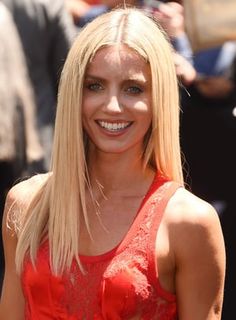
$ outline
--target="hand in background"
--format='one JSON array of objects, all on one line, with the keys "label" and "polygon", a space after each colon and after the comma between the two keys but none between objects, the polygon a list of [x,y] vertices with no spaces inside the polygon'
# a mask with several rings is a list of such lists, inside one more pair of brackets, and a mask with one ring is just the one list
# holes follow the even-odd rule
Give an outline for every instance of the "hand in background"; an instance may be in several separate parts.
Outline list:
[{"label": "hand in background", "polygon": [[196,78],[196,71],[195,69],[188,60],[183,57],[183,56],[176,52],[174,52],[174,61],[176,69],[177,76],[180,78],[181,82],[185,85],[190,85]]},{"label": "hand in background", "polygon": [[154,10],[154,14],[157,19],[162,27],[166,32],[169,36],[170,38],[175,37],[177,37],[185,33],[184,18],[184,10],[183,6],[178,3],[174,2],[171,2],[167,3],[160,3],[159,8],[160,9]]}]

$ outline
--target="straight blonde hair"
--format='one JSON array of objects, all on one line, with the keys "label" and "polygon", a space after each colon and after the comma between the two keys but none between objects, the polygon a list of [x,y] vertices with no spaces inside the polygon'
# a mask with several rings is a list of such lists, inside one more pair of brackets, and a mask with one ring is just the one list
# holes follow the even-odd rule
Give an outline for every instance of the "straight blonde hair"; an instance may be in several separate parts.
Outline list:
[{"label": "straight blonde hair", "polygon": [[18,270],[22,270],[22,266],[25,255],[29,253],[33,262],[35,262],[37,251],[40,244],[45,238],[49,241],[51,267],[55,274],[59,274],[71,265],[71,261],[75,258],[81,267],[79,256],[79,245],[80,219],[84,219],[89,231],[89,223],[87,215],[85,196],[86,190],[91,190],[88,175],[86,163],[86,154],[82,121],[82,100],[84,76],[88,65],[98,50],[104,47],[123,44],[132,49],[145,59],[150,66],[152,77],[152,105],[153,113],[152,126],[144,152],[144,166],[150,165],[170,179],[183,184],[183,180],[179,139],[179,98],[177,78],[173,61],[172,48],[165,35],[155,20],[139,9],[133,8],[124,8],[111,11],[98,17],[85,27],[77,37],[69,53],[62,72],[59,90],[52,163],[52,173],[48,178],[29,205],[27,218],[20,233],[16,254],[16,262]]}]

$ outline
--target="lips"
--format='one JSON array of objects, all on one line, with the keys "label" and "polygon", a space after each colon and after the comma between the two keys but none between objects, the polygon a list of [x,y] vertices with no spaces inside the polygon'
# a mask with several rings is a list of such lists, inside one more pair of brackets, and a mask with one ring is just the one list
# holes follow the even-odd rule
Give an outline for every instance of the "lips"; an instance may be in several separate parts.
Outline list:
[{"label": "lips", "polygon": [[113,122],[102,120],[97,120],[96,123],[102,128],[108,131],[113,132],[118,132],[123,130],[129,127],[132,123],[131,121],[115,121],[117,122],[111,121]]}]

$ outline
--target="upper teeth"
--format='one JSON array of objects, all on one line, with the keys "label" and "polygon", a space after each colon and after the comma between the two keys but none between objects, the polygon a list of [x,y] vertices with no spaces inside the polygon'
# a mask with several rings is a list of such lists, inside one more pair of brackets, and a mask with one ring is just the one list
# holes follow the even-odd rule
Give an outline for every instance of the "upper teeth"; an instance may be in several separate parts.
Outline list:
[{"label": "upper teeth", "polygon": [[106,129],[111,130],[117,130],[126,128],[129,124],[129,122],[111,123],[103,121],[99,121],[100,126],[101,126]]}]

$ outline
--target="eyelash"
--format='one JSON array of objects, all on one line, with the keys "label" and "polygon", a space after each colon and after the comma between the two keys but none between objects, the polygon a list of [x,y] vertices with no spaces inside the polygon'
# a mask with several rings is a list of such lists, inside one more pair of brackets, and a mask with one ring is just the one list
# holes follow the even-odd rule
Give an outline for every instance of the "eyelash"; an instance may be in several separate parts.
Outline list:
[{"label": "eyelash", "polygon": [[[88,90],[97,92],[98,91],[103,90],[103,86],[99,83],[95,82],[96,83],[88,83],[86,86],[86,87]],[[143,91],[139,86],[135,86],[136,85],[132,86],[127,86],[129,87],[125,88],[125,92],[127,92],[129,94],[139,94],[143,92]]]},{"label": "eyelash", "polygon": [[133,94],[138,94],[143,92],[143,91],[140,87],[136,86],[131,86],[127,88],[126,91]]},{"label": "eyelash", "polygon": [[102,88],[101,84],[97,83],[89,83],[91,84],[87,84],[86,87],[88,89],[91,91],[97,91],[102,90]]}]

